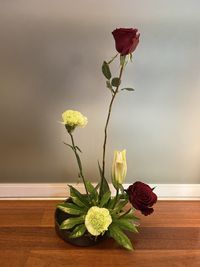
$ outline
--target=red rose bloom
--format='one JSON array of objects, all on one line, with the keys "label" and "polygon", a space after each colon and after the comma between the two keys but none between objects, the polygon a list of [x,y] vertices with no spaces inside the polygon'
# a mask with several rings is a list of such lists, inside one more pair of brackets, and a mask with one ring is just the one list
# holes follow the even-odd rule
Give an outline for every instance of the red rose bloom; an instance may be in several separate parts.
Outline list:
[{"label": "red rose bloom", "polygon": [[115,29],[112,33],[115,40],[116,50],[122,55],[127,55],[133,52],[136,48],[139,42],[139,38],[140,34],[139,34],[137,29],[129,28],[118,28],[120,29]]},{"label": "red rose bloom", "polygon": [[125,191],[127,192],[129,196],[129,200],[135,209],[140,210],[145,216],[149,215],[154,211],[152,207],[154,203],[155,204],[157,200],[157,196],[153,191],[147,184],[140,182],[135,182],[133,185],[129,186],[129,188]]}]

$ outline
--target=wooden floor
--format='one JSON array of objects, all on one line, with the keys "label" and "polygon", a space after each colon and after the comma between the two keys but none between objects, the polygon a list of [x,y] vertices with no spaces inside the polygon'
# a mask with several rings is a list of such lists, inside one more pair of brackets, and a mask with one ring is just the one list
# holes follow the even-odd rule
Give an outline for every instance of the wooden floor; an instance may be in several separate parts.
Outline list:
[{"label": "wooden floor", "polygon": [[58,267],[62,266],[77,267],[99,267],[121,266],[126,267],[154,267],[158,266],[165,267],[181,266],[200,267],[200,201],[161,201],[156,204],[154,214],[146,217],[138,214],[141,219],[140,234],[131,234],[129,235],[136,249],[132,252],[122,249],[111,239],[105,241],[97,246],[88,248],[80,248],[72,246],[59,239],[55,233],[54,228],[54,212],[57,201],[1,201],[0,202],[0,267],[21,267],[25,266],[38,267]]}]

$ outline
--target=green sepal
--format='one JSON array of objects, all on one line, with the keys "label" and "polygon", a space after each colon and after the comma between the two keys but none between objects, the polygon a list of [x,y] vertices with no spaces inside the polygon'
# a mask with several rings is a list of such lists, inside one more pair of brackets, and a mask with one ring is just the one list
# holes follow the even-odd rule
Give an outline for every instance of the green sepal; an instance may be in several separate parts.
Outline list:
[{"label": "green sepal", "polygon": [[130,55],[130,60],[132,64],[133,61],[133,57],[132,53],[128,54]]},{"label": "green sepal", "polygon": [[57,207],[59,209],[69,214],[74,215],[79,215],[83,214],[87,212],[87,209],[83,207],[82,208],[72,203],[60,203],[62,204],[58,204]]},{"label": "green sepal", "polygon": [[110,199],[111,195],[111,192],[109,191],[107,191],[103,196],[100,201],[100,207],[102,207],[106,205]]},{"label": "green sepal", "polygon": [[125,65],[126,59],[126,55],[122,56],[124,55],[120,55],[120,64],[121,66]]},{"label": "green sepal", "polygon": [[111,82],[112,86],[117,87],[119,86],[121,82],[119,78],[118,77],[114,77]]},{"label": "green sepal", "polygon": [[114,219],[113,223],[121,228],[121,229],[126,230],[133,232],[138,233],[138,231],[136,227],[133,222],[129,219],[124,218],[120,218],[115,220]]},{"label": "green sepal", "polygon": [[86,215],[81,215],[83,216],[77,217],[69,218],[63,221],[61,225],[60,224],[60,229],[70,229],[74,227],[75,225],[82,224],[84,222],[85,216]]},{"label": "green sepal", "polygon": [[88,196],[86,195],[81,194],[81,193],[72,186],[70,185],[68,185],[70,189],[70,195],[73,199],[73,196],[77,197],[80,202],[84,204],[84,206],[88,207],[92,206],[91,205],[88,200]]},{"label": "green sepal", "polygon": [[109,226],[109,235],[120,245],[128,250],[133,250],[133,248],[132,244],[130,240],[123,232],[120,228],[121,227],[119,227],[113,223]]},{"label": "green sepal", "polygon": [[111,74],[110,67],[109,69],[109,65],[105,60],[102,65],[102,71],[105,77],[109,80],[110,80],[112,75]]},{"label": "green sepal", "polygon": [[72,232],[69,237],[72,238],[76,238],[81,236],[85,233],[86,229],[85,224],[81,224],[81,225],[76,226]]}]

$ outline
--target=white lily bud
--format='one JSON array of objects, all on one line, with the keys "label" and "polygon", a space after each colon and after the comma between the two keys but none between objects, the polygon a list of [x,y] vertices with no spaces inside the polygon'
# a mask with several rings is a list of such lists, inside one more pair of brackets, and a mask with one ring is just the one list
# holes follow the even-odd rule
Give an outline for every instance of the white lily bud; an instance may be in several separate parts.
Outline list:
[{"label": "white lily bud", "polygon": [[114,151],[114,155],[112,167],[112,182],[115,188],[118,189],[119,189],[119,185],[122,185],[125,179],[125,178],[127,171],[126,153],[126,150],[122,150],[124,151]]}]

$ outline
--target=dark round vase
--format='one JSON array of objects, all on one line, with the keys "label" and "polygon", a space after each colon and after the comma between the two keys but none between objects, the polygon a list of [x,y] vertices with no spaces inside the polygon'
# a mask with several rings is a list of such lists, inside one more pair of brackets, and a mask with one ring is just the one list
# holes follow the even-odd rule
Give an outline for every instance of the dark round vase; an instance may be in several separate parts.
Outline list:
[{"label": "dark round vase", "polygon": [[[71,217],[76,217],[72,215],[70,215],[61,210],[57,208],[55,211],[55,229],[58,236],[66,242],[76,246],[80,246],[84,247],[91,246],[95,245],[108,238],[107,237],[105,233],[103,236],[94,237],[87,232],[82,236],[77,238],[70,238],[69,236],[71,233],[71,231],[69,231],[74,229],[67,230],[65,229],[60,229],[60,226],[63,221]],[[67,202],[71,202],[70,198],[65,201]]]}]

